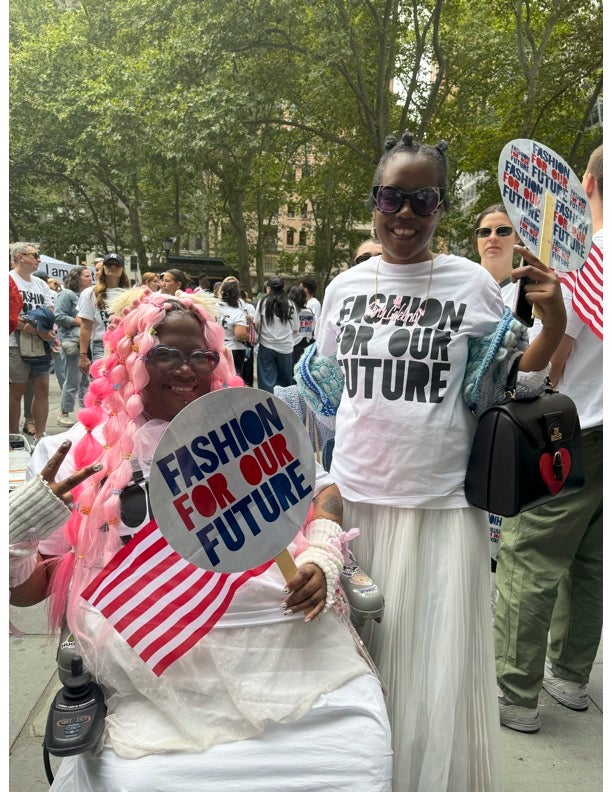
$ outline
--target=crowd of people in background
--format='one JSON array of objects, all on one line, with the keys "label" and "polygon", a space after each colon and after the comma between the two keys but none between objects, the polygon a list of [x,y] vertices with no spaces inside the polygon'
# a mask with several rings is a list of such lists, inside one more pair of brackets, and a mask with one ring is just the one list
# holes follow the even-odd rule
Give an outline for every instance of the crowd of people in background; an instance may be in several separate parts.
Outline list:
[{"label": "crowd of people in background", "polygon": [[[38,270],[41,255],[33,243],[15,243],[10,250],[9,420],[11,433],[19,432],[23,403],[34,443],[44,437],[49,405],[49,376],[53,370],[62,389],[58,425],[70,428],[77,420],[71,415],[87,404],[86,389],[104,373],[102,358],[124,347],[119,329],[148,345],[146,320],[155,314],[160,338],[177,352],[175,369],[190,362],[192,353],[214,350],[215,363],[202,377],[201,392],[240,383],[272,393],[292,394],[305,358],[333,361],[341,382],[332,412],[334,452],[327,469],[344,524],[360,526],[354,545],[360,561],[384,588],[387,604],[384,621],[367,623],[360,637],[387,686],[395,791],[500,790],[499,725],[527,733],[539,730],[538,694],[543,686],[560,704],[577,711],[588,708],[587,686],[602,630],[602,557],[603,327],[588,321],[575,301],[575,280],[561,278],[526,249],[516,250],[520,241],[503,204],[488,205],[476,218],[474,236],[481,267],[460,255],[435,253],[431,242],[449,202],[445,141],[429,147],[407,134],[387,138],[384,153],[374,173],[370,198],[376,235],[357,246],[348,269],[334,278],[319,302],[316,281],[308,275],[290,286],[276,274],[265,281],[265,291],[252,301],[233,275],[212,284],[204,274],[194,279],[180,269],[142,275],[143,289],[113,318],[110,305],[131,286],[121,254],[110,253],[96,261],[95,284],[87,267],[75,267],[62,284]],[[575,400],[582,424],[588,480],[584,491],[504,521],[497,570],[500,595],[493,633],[491,629],[488,515],[468,504],[463,489],[475,417],[502,398],[514,361],[526,398],[536,396],[552,383]],[[465,332],[449,334],[446,364],[432,357],[428,364],[397,354],[397,324],[382,318],[391,300],[412,334],[421,332],[418,321],[432,305],[460,303],[465,307]],[[592,154],[582,182],[593,214],[594,247],[603,267],[603,147]],[[529,302],[538,303],[538,318],[530,332],[511,317],[512,299],[518,277],[529,277]],[[377,720],[382,788],[389,789],[386,721]],[[159,398],[153,417],[169,421],[183,408]],[[155,395],[156,358],[151,352],[143,364],[150,376],[146,390]],[[343,650],[357,680],[364,671],[350,646]],[[109,773],[123,773],[123,762],[108,749]],[[409,313],[398,295],[413,295]],[[330,690],[342,691],[344,680],[334,678]],[[323,691],[318,683],[307,690],[313,699]],[[25,406],[27,387],[32,391],[31,408]],[[410,426],[410,454],[403,438]],[[381,690],[370,691],[378,708]],[[116,456],[106,445],[105,459]],[[213,316],[218,327],[206,328]]]},{"label": "crowd of people in background", "polygon": [[[49,275],[40,265],[40,254],[36,243],[13,243],[10,250],[10,303],[17,325],[11,329],[10,432],[26,434],[32,448],[45,433],[48,416],[49,375],[55,375],[61,392],[60,409],[55,421],[59,426],[68,428],[74,424],[88,386],[90,364],[103,355],[102,339],[111,318],[109,306],[118,294],[133,285],[144,285],[152,291],[174,296],[178,293],[212,293],[219,301],[218,320],[223,326],[227,348],[231,350],[236,370],[246,385],[274,392],[274,387],[294,384],[293,368],[307,347],[314,342],[316,320],[322,306],[316,296],[318,282],[308,276],[286,288],[284,280],[274,276],[266,279],[263,292],[251,299],[236,277],[229,276],[212,284],[206,272],[193,276],[175,267],[162,272],[144,271],[138,283],[130,282],[123,257],[118,252],[96,257],[92,266],[80,265],[72,268],[63,280]],[[24,325],[21,317],[35,308],[47,310],[48,329],[29,339],[31,324]],[[39,348],[38,360],[23,359],[18,348],[28,341]]]}]

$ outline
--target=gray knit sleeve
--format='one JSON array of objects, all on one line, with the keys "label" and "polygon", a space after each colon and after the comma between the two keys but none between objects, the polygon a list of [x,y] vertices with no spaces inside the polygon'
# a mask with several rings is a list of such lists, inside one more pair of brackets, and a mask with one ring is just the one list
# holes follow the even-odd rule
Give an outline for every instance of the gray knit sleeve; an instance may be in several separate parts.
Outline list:
[{"label": "gray knit sleeve", "polygon": [[39,474],[22,484],[9,494],[9,543],[14,544],[27,541],[43,539],[65,523],[70,516],[70,510],[63,501],[56,496]]}]

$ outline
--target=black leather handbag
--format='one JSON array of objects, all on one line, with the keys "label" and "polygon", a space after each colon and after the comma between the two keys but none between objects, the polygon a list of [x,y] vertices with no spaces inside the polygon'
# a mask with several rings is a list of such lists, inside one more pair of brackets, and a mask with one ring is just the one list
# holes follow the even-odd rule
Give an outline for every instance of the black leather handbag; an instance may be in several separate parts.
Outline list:
[{"label": "black leather handbag", "polygon": [[513,516],[549,501],[578,491],[583,487],[585,479],[583,467],[581,429],[575,405],[569,397],[556,391],[548,390],[538,397],[530,400],[518,400],[511,397],[504,402],[490,408],[480,417],[471,449],[465,482],[466,499],[473,505],[501,516]]}]

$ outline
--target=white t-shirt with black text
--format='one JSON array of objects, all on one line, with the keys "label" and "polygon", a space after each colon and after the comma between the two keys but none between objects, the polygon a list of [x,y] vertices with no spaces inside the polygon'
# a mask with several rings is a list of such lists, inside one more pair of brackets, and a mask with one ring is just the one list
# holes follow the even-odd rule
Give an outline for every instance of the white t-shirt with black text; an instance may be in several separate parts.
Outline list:
[{"label": "white t-shirt with black text", "polygon": [[[9,275],[15,282],[20,292],[23,302],[23,307],[20,315],[24,315],[35,308],[42,307],[53,308],[54,300],[54,293],[43,279],[33,276],[30,281],[25,280],[14,270],[10,270]],[[18,342],[14,332],[9,335],[9,347],[18,347]]]},{"label": "white t-shirt with black text", "polygon": [[294,343],[293,339],[299,328],[298,308],[290,299],[289,304],[289,321],[284,322],[275,315],[269,323],[265,316],[265,305],[267,298],[263,298],[258,304],[255,314],[255,320],[259,327],[259,341],[263,346],[283,354],[292,353]]},{"label": "white t-shirt with black text", "polygon": [[92,321],[93,324],[90,343],[101,341],[110,321],[111,315],[109,306],[117,296],[126,290],[121,287],[107,288],[104,303],[102,310],[97,307],[96,300],[96,296],[94,293],[95,285],[86,288],[80,294],[77,306],[77,316]]},{"label": "white t-shirt with black text", "polygon": [[461,397],[470,338],[488,335],[495,330],[504,308],[498,284],[482,266],[467,259],[449,255],[437,255],[433,261],[404,265],[390,264],[375,256],[338,275],[326,289],[316,335],[319,354],[337,356],[346,381],[336,420],[336,433],[331,475],[347,500],[402,507],[454,508],[468,506],[464,493],[464,481],[476,420]]},{"label": "white t-shirt with black text", "polygon": [[234,326],[240,326],[247,327],[247,323],[245,311],[242,307],[233,307],[222,301],[218,306],[220,314],[219,321],[223,328],[225,338],[224,345],[228,348],[234,350],[244,350],[246,347],[245,343],[238,341],[234,333]]}]

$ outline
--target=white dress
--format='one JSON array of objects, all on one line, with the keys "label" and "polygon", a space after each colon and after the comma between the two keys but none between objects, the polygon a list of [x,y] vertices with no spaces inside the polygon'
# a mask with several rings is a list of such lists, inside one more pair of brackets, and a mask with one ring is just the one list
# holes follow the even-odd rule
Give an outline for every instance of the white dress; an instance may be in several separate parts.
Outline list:
[{"label": "white dress", "polygon": [[408,265],[392,265],[375,256],[335,278],[327,289],[317,327],[317,344],[321,355],[336,355],[345,374],[345,387],[336,418],[336,432],[331,474],[344,496],[344,526],[360,528],[361,534],[354,542],[355,556],[384,592],[386,606],[382,623],[368,623],[362,635],[389,691],[387,699],[394,749],[393,788],[396,792],[496,792],[500,789],[498,747],[499,729],[489,597],[489,550],[487,514],[468,505],[462,487],[475,421],[461,397],[469,340],[493,333],[504,306],[496,282],[476,263],[454,256],[439,255],[434,260]]}]

